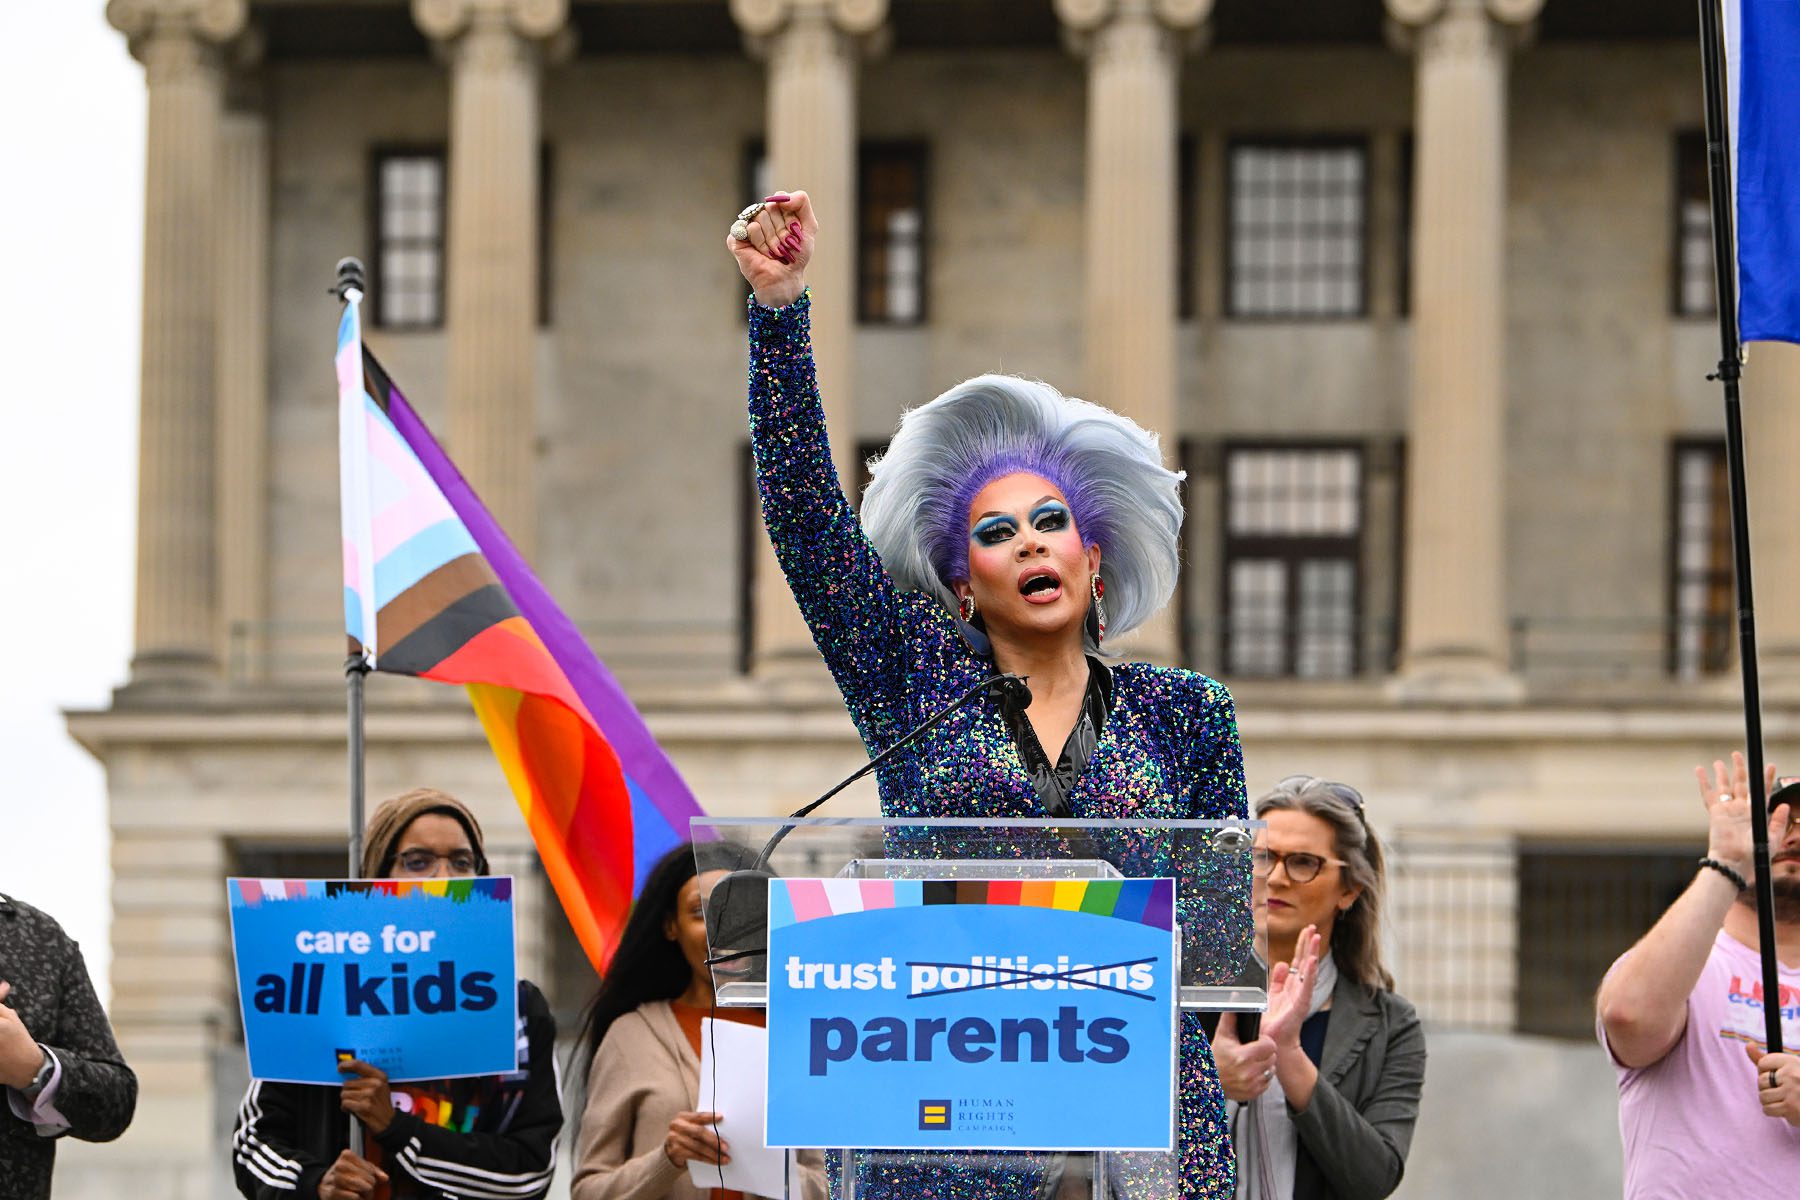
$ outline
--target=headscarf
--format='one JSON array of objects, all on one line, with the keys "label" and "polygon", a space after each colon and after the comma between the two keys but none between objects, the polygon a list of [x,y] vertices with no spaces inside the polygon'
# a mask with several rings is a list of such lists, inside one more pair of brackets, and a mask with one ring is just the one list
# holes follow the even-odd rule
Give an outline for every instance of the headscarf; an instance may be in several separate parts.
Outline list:
[{"label": "headscarf", "polygon": [[455,797],[432,788],[416,788],[382,802],[368,819],[364,831],[361,873],[362,878],[379,878],[389,873],[402,834],[420,816],[436,813],[452,817],[462,825],[476,857],[478,874],[488,874],[488,867],[480,825],[472,811]]}]

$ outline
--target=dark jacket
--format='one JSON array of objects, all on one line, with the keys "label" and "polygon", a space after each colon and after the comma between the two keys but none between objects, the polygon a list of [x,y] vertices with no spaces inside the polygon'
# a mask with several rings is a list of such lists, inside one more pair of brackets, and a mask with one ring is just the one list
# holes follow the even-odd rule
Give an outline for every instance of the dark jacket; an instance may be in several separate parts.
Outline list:
[{"label": "dark jacket", "polygon": [[[387,1172],[396,1196],[438,1200],[530,1200],[548,1192],[555,1164],[555,1149],[563,1118],[554,1052],[555,1024],[544,997],[533,984],[519,982],[519,1070],[507,1075],[390,1085],[398,1112],[381,1135],[368,1135],[367,1154]],[[336,1087],[252,1080],[240,1107],[233,1138],[233,1168],[239,1193],[254,1200],[315,1200],[322,1175],[348,1146],[348,1121]]]},{"label": "dark jacket", "polygon": [[1333,993],[1317,1086],[1305,1112],[1292,1115],[1298,1139],[1294,1200],[1381,1200],[1399,1187],[1418,1111],[1425,1070],[1426,1051],[1422,1026],[1412,1005],[1393,991],[1368,989],[1341,975]]},{"label": "dark jacket", "polygon": [[[50,1051],[60,1065],[60,1079],[51,1104],[71,1124],[64,1134],[88,1141],[107,1141],[118,1137],[131,1122],[137,1095],[137,1078],[123,1060],[106,1016],[95,993],[78,946],[49,915],[25,903],[0,894],[0,977],[12,986],[5,1004],[15,1010],[29,1034]],[[56,1138],[41,1136],[36,1127],[14,1115],[5,1087],[0,1089],[0,1195],[10,1200],[49,1198]]]}]

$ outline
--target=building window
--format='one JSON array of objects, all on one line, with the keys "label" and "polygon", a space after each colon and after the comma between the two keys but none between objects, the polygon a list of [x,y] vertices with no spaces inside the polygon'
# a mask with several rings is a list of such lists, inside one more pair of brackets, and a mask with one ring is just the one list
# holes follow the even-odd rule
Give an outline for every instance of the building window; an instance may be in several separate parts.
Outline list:
[{"label": "building window", "polygon": [[1678,441],[1673,449],[1671,524],[1671,571],[1668,670],[1678,678],[1692,678],[1726,669],[1730,662],[1734,583],[1734,573],[1725,446],[1717,439]]},{"label": "building window", "polygon": [[1708,165],[1704,133],[1692,132],[1679,133],[1675,140],[1675,216],[1673,234],[1673,312],[1681,317],[1708,317],[1717,313]]},{"label": "building window", "polygon": [[377,151],[374,157],[374,243],[372,288],[375,325],[398,329],[431,329],[443,324],[446,182],[444,149],[440,147]]},{"label": "building window", "polygon": [[866,323],[917,324],[925,318],[926,148],[921,142],[864,144],[859,154],[857,287],[859,320]]},{"label": "building window", "polygon": [[1694,848],[1662,847],[1621,848],[1616,844],[1529,844],[1518,849],[1516,1031],[1541,1036],[1587,1039],[1594,1037],[1594,990],[1614,960],[1643,936],[1694,877]]},{"label": "building window", "polygon": [[1226,673],[1239,676],[1329,678],[1349,676],[1357,672],[1362,533],[1364,525],[1363,452],[1357,445],[1239,445],[1226,447],[1222,578]]},{"label": "building window", "polygon": [[1226,282],[1227,313],[1234,317],[1291,318],[1359,317],[1367,311],[1368,155],[1366,142],[1298,143],[1237,141],[1229,147]]}]

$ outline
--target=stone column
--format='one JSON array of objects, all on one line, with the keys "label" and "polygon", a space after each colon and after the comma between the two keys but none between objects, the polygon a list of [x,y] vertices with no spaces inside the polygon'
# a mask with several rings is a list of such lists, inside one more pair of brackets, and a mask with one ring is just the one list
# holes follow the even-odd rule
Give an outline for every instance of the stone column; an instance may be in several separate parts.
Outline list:
[{"label": "stone column", "polygon": [[223,96],[222,46],[243,31],[247,17],[246,0],[111,0],[106,9],[109,22],[127,36],[132,54],[144,63],[148,91],[142,321],[137,579],[133,685],[190,687],[205,682],[217,670],[214,459],[216,177]]},{"label": "stone column", "polygon": [[[1749,505],[1760,686],[1764,700],[1788,703],[1800,702],[1800,601],[1800,475],[1793,470],[1794,447],[1800,444],[1800,345],[1774,342],[1750,345],[1742,382],[1742,404],[1745,442],[1745,466]],[[1732,634],[1735,662],[1735,623]],[[1730,677],[1736,687],[1736,671]]]},{"label": "stone column", "polygon": [[[1177,444],[1175,259],[1177,252],[1178,79],[1181,54],[1196,40],[1213,0],[1055,0],[1071,46],[1088,59],[1084,268],[1081,283],[1084,309],[1084,392],[1086,397],[1122,413],[1165,438],[1166,458]],[[1177,657],[1175,614],[1165,610],[1132,637],[1132,655],[1170,663]]]},{"label": "stone column", "polygon": [[[750,47],[768,66],[766,134],[771,185],[808,192],[820,220],[820,239],[806,272],[815,303],[812,313],[814,356],[838,473],[847,486],[857,477],[853,394],[856,286],[857,71],[861,55],[879,45],[887,10],[886,0],[731,0],[731,10]],[[765,538],[760,542],[755,582],[754,661],[760,672],[816,662],[816,652]]]},{"label": "stone column", "polygon": [[524,554],[534,553],[536,528],[536,349],[538,293],[540,111],[539,78],[544,53],[565,29],[568,0],[413,0],[414,21],[447,53],[452,69],[446,262],[449,446],[460,468]]},{"label": "stone column", "polygon": [[221,657],[234,681],[260,678],[265,668],[262,626],[267,616],[268,317],[270,169],[267,120],[260,111],[227,112],[221,128],[218,199],[219,284],[217,290],[217,526]]},{"label": "stone column", "polygon": [[1385,0],[1395,31],[1411,40],[1417,57],[1414,226],[1411,298],[1413,355],[1408,462],[1406,578],[1400,693],[1411,698],[1489,701],[1517,698],[1521,685],[1509,674],[1504,544],[1506,387],[1504,357],[1507,76],[1510,42],[1541,7],[1541,0]]}]

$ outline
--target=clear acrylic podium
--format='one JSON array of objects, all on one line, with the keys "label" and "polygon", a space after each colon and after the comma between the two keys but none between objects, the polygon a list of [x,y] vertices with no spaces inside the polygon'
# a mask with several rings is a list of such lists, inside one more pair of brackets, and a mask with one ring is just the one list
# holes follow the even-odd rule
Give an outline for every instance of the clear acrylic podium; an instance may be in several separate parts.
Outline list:
[{"label": "clear acrylic podium", "polygon": [[[1175,879],[1180,1010],[1186,1012],[1261,1011],[1267,1007],[1267,954],[1251,912],[1251,850],[1261,822],[816,818],[695,818],[691,825],[702,872],[717,870],[722,860],[749,871],[724,877],[713,889],[706,913],[717,1003],[722,1007],[765,1007],[767,1000],[767,885],[757,877],[946,880]],[[857,1200],[900,1200],[960,1177],[954,1193],[1020,1200],[1176,1200],[1180,1193],[1176,1154],[1139,1151],[1049,1152],[899,1151],[841,1149],[832,1163],[833,1194]]]}]

